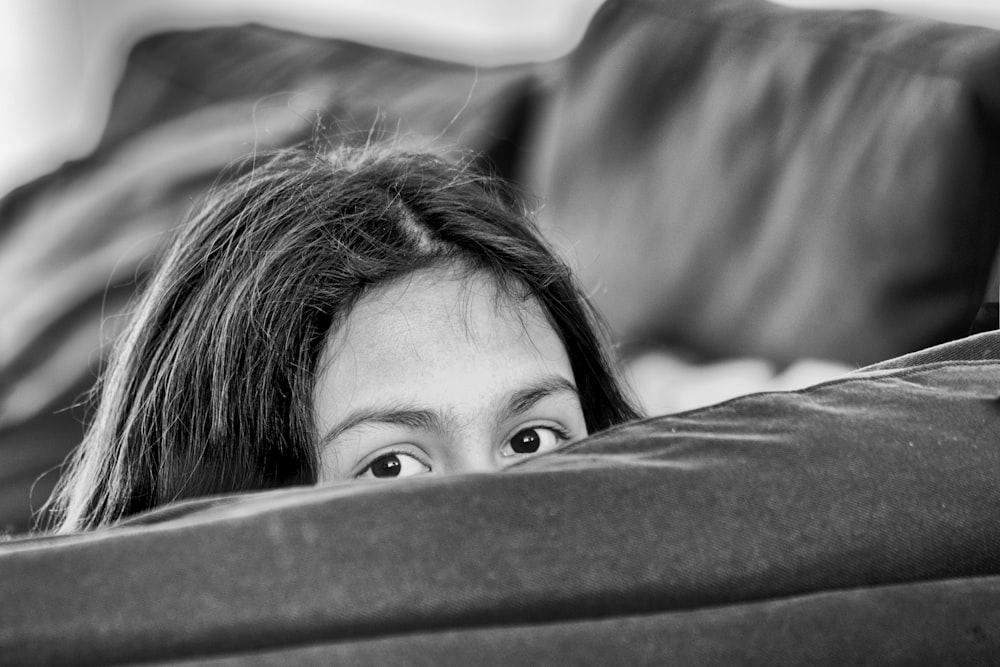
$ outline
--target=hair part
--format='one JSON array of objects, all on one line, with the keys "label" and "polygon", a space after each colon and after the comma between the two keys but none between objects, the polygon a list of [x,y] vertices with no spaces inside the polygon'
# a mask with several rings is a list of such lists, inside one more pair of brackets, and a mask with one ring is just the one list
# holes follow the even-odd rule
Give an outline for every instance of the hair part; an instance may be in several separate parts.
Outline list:
[{"label": "hair part", "polygon": [[330,333],[343,324],[359,299],[372,289],[423,268],[451,266],[489,275],[498,287],[498,297],[535,298],[563,342],[577,382],[588,430],[592,433],[639,416],[622,387],[607,352],[603,324],[569,271],[539,234],[522,201],[507,183],[471,168],[471,158],[453,162],[428,152],[406,152],[390,146],[367,146],[324,153],[299,147],[258,155],[236,165],[180,229],[134,308],[130,324],[116,345],[101,385],[96,413],[84,439],[73,455],[44,511],[49,524],[61,532],[94,528],[181,498],[315,483],[319,471],[312,402],[318,363]]}]

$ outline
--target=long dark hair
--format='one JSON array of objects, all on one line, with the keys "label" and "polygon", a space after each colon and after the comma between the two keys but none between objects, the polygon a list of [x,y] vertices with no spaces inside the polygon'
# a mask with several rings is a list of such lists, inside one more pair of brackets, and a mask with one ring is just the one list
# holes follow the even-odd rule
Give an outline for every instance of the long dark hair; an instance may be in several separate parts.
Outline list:
[{"label": "long dark hair", "polygon": [[470,167],[471,157],[450,161],[431,153],[370,146],[323,153],[304,147],[257,155],[233,167],[236,177],[221,182],[180,231],[158,266],[112,356],[92,424],[72,458],[45,510],[49,525],[62,532],[97,527],[177,499],[316,482],[317,471],[312,401],[317,365],[329,333],[343,322],[356,302],[373,287],[422,268],[446,265],[487,272],[504,292],[537,299],[564,344],[577,383],[588,430],[592,433],[638,416],[615,374],[599,319],[569,270],[540,236],[520,199],[506,183]]}]

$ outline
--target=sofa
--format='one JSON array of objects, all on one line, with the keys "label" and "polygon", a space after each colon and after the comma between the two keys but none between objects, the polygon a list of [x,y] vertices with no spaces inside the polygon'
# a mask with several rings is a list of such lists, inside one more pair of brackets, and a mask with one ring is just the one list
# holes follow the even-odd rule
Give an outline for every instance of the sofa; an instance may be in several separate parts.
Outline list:
[{"label": "sofa", "polygon": [[[103,137],[93,152],[11,192],[0,203],[0,261],[3,346],[0,355],[0,522],[14,537],[0,545],[0,663],[226,662],[712,664],[988,664],[1000,659],[996,472],[1000,472],[1000,340],[994,311],[1000,207],[1000,31],[872,11],[802,10],[755,0],[607,0],[573,51],[555,61],[480,68],[253,25],[162,33],[137,43],[119,82]],[[86,419],[86,396],[131,295],[140,287],[166,234],[229,161],[256,149],[311,140],[347,142],[398,129],[416,139],[466,146],[537,198],[539,224],[575,267],[609,322],[624,363],[654,351],[704,363],[748,356],[782,368],[804,358],[831,360],[859,370],[801,391],[759,393],[614,429],[506,472],[383,486],[304,488],[188,501],[92,534],[60,536],[25,535]]]},{"label": "sofa", "polygon": [[0,545],[0,656],[5,664],[403,664],[986,665],[1000,657],[1000,504],[1000,332],[992,331],[926,350],[797,392],[754,394],[679,415],[657,417],[618,427],[498,474],[472,474],[375,484],[344,484],[199,499],[169,505],[110,528],[76,535],[25,537]]}]

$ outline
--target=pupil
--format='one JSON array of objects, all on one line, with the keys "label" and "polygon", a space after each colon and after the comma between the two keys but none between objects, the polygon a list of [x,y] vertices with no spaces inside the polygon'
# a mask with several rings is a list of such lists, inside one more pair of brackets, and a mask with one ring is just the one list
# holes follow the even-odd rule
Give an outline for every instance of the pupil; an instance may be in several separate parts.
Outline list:
[{"label": "pupil", "polygon": [[511,440],[511,447],[515,453],[533,453],[537,451],[540,445],[540,437],[535,429],[526,429],[517,433]]},{"label": "pupil", "polygon": [[397,455],[388,455],[375,460],[371,465],[371,469],[373,476],[378,478],[389,477],[394,477],[398,476],[401,468],[401,464]]}]

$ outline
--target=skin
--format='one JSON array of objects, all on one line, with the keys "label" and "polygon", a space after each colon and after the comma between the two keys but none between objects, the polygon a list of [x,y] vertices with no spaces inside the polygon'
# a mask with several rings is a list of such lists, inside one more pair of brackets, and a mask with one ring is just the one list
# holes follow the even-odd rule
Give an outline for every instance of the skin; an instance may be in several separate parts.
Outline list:
[{"label": "skin", "polygon": [[378,289],[361,299],[343,326],[329,337],[320,368],[315,395],[315,412],[320,440],[321,464],[320,483],[353,479],[391,479],[416,475],[498,471],[522,459],[550,451],[588,435],[568,357],[558,336],[533,298],[517,302],[500,295],[488,277],[430,268]]}]

